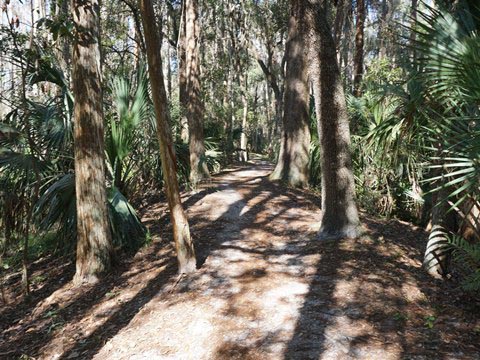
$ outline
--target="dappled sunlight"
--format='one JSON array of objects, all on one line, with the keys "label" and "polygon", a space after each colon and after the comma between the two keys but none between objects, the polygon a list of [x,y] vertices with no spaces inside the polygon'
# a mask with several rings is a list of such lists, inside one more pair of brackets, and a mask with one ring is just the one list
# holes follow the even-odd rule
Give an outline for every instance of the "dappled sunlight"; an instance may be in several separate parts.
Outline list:
[{"label": "dappled sunlight", "polygon": [[[206,194],[188,209],[192,222],[193,233],[198,237],[197,249],[206,249],[205,261],[198,273],[180,282],[175,289],[176,295],[170,299],[165,296],[148,304],[137,316],[131,326],[141,332],[156,326],[164,329],[154,341],[163,350],[167,343],[171,352],[173,347],[180,351],[180,344],[174,338],[188,336],[189,324],[197,324],[200,318],[207,329],[196,337],[191,352],[183,347],[181,354],[186,358],[195,358],[194,354],[201,354],[200,358],[230,357],[240,354],[247,356],[275,356],[285,350],[288,341],[291,337],[305,296],[308,292],[308,282],[302,277],[315,272],[314,262],[318,261],[320,254],[308,253],[308,243],[316,233],[309,231],[318,220],[318,214],[304,209],[305,203],[292,202],[291,197],[282,195],[283,188],[265,189],[267,171],[258,169],[235,172],[243,181],[229,173],[222,179],[220,189]],[[122,341],[127,332],[114,339],[96,357],[100,359],[109,357],[107,349],[116,348],[116,342]],[[295,231],[285,225],[289,221],[295,221],[299,226]],[[210,228],[210,236],[203,237]],[[202,349],[200,353],[195,352],[193,348]],[[242,344],[241,349],[233,344]],[[218,230],[212,234],[211,228]]]},{"label": "dappled sunlight", "polygon": [[[442,341],[442,351],[454,357],[460,354],[451,340],[465,332],[464,327],[455,328],[454,316],[435,307],[430,300],[437,288],[420,268],[422,254],[419,245],[425,234],[422,230],[401,222],[382,222],[364,218],[365,236],[337,241],[317,241],[321,213],[318,207],[319,199],[308,192],[290,189],[267,180],[269,167],[249,167],[236,169],[214,178],[184,198],[199,259],[200,270],[188,277],[177,275],[172,246],[160,241],[158,232],[153,233],[154,243],[145,248],[109,281],[76,291],[65,285],[53,295],[38,305],[38,313],[28,321],[32,336],[43,334],[42,342],[36,343],[35,352],[52,358],[119,359],[143,358],[228,359],[402,359],[411,355],[428,353],[433,336]],[[168,236],[171,229],[164,205],[151,203],[144,216],[156,222],[161,236]],[[57,328],[49,329],[57,321]]]},{"label": "dappled sunlight", "polygon": [[125,326],[141,305],[161,289],[162,281],[156,280],[160,278],[167,280],[172,273],[174,262],[170,260],[172,255],[172,249],[164,244],[156,243],[147,249],[143,249],[132,259],[108,277],[109,281],[76,288],[69,282],[38,303],[29,316],[25,317],[20,326],[7,330],[6,335],[13,331],[17,333],[9,338],[13,341],[23,336],[23,341],[30,339],[29,353],[35,353],[42,354],[42,359],[52,359],[77,357],[83,354],[94,352],[98,346],[103,346],[104,340]]},{"label": "dappled sunlight", "polygon": [[358,360],[480,359],[480,6],[480,0],[295,0],[43,1],[1,0],[0,54],[0,360]]}]

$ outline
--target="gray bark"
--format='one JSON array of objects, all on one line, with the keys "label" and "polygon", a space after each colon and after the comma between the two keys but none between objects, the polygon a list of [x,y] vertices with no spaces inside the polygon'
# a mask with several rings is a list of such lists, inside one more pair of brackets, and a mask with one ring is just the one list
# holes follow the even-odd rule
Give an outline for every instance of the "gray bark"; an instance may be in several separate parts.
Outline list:
[{"label": "gray bark", "polygon": [[304,0],[306,4],[306,27],[309,33],[308,40],[310,70],[309,75],[313,84],[319,136],[321,146],[322,190],[322,209],[323,213],[320,236],[326,238],[357,237],[359,229],[359,219],[355,199],[355,189],[351,163],[350,146],[350,134],[347,110],[344,92],[336,58],[335,45],[326,16],[325,10],[320,4],[320,0]]},{"label": "gray bark", "polygon": [[188,122],[190,159],[190,182],[193,187],[199,182],[210,177],[206,162],[204,161],[205,155],[204,135],[203,126],[203,117],[204,111],[201,96],[199,48],[200,30],[198,15],[198,0],[186,0],[185,7],[185,18],[186,22],[185,31],[185,43],[186,47],[185,52],[186,82],[186,110]]},{"label": "gray bark", "polygon": [[309,179],[308,163],[309,159],[310,136],[309,123],[309,99],[308,76],[305,49],[305,34],[302,30],[301,20],[305,15],[305,7],[303,2],[298,0],[291,0],[291,13],[289,23],[289,38],[286,45],[286,76],[285,80],[283,126],[278,160],[275,168],[270,176],[270,180],[282,180],[291,186],[300,187],[307,187]]}]

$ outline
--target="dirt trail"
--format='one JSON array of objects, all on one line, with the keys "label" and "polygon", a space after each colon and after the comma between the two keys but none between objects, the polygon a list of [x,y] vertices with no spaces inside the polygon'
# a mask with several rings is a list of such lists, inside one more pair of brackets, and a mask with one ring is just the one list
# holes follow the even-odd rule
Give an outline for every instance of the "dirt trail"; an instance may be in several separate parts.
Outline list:
[{"label": "dirt trail", "polygon": [[[202,266],[193,277],[176,277],[170,249],[160,240],[136,256],[112,286],[91,290],[91,298],[64,288],[37,306],[36,313],[47,313],[53,304],[63,304],[58,311],[64,323],[40,344],[24,346],[39,358],[150,359],[458,359],[480,359],[478,309],[465,308],[448,284],[436,284],[422,272],[420,258],[425,239],[424,231],[405,223],[376,221],[363,218],[367,233],[359,239],[330,242],[315,241],[321,215],[318,198],[307,192],[289,189],[268,181],[269,164],[257,160],[249,166],[229,169],[193,194],[187,194],[184,199]],[[144,221],[158,225],[159,217],[165,220],[163,204],[153,204],[146,211]],[[37,324],[42,315],[31,315],[30,323],[21,327],[22,331],[40,335],[42,327]],[[168,225],[163,224],[162,229],[168,237]],[[81,295],[88,306],[79,304]]]}]

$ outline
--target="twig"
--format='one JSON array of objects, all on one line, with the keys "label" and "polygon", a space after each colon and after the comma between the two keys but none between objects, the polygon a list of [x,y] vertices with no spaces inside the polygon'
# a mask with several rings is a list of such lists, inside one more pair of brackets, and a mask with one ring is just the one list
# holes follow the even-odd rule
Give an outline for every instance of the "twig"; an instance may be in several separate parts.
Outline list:
[{"label": "twig", "polygon": [[179,274],[176,281],[175,282],[172,286],[170,290],[169,289],[168,293],[172,293],[178,284],[186,275],[183,273],[181,274]]}]

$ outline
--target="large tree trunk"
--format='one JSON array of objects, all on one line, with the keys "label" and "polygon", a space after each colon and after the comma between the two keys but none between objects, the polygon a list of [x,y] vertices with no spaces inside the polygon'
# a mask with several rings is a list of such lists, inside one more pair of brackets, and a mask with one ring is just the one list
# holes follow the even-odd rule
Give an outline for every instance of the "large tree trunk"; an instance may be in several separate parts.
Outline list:
[{"label": "large tree trunk", "polygon": [[196,261],[193,243],[191,239],[188,221],[182,205],[179,190],[176,171],[176,161],[171,136],[166,94],[163,77],[160,45],[153,7],[150,0],[141,0],[140,2],[147,54],[149,75],[151,86],[157,124],[157,135],[159,140],[161,161],[166,193],[168,201],[171,221],[173,228],[173,235],[175,243],[180,273],[190,273],[196,271]]},{"label": "large tree trunk", "polygon": [[198,0],[186,0],[185,10],[186,14],[186,95],[187,114],[189,133],[190,167],[190,181],[193,187],[202,180],[209,178],[209,173],[206,162],[204,161],[205,153],[203,123],[203,117],[204,111],[201,97],[200,74],[199,44],[200,36],[200,31],[198,15]]},{"label": "large tree trunk", "polygon": [[308,73],[305,58],[305,34],[301,29],[301,22],[305,15],[305,8],[303,0],[291,0],[291,12],[289,24],[289,38],[286,45],[286,72],[283,123],[279,157],[275,168],[269,178],[273,180],[282,180],[294,187],[308,187],[308,170],[310,139],[309,120],[309,98]]},{"label": "large tree trunk", "polygon": [[105,180],[104,147],[104,132],[103,119],[99,37],[100,23],[99,13],[100,9],[98,0],[72,0],[72,14],[75,25],[75,36],[72,61],[73,65],[72,78],[75,102],[74,107],[75,176],[76,192],[77,224],[77,246],[75,284],[97,281],[99,275],[109,269],[112,250],[111,237],[108,220]]},{"label": "large tree trunk", "polygon": [[360,89],[363,76],[364,50],[364,27],[366,11],[365,6],[365,0],[357,0],[357,12],[356,23],[355,44],[354,67],[354,95],[357,97],[361,95],[361,89]]},{"label": "large tree trunk", "polygon": [[318,122],[318,130],[321,147],[322,189],[322,209],[323,213],[320,236],[326,238],[356,237],[358,235],[359,221],[355,198],[355,192],[354,179],[351,167],[349,123],[344,92],[336,58],[335,46],[324,8],[319,4],[321,0],[301,0],[306,2],[306,27],[309,32],[308,44],[310,69],[309,73],[314,89],[316,111]]}]

